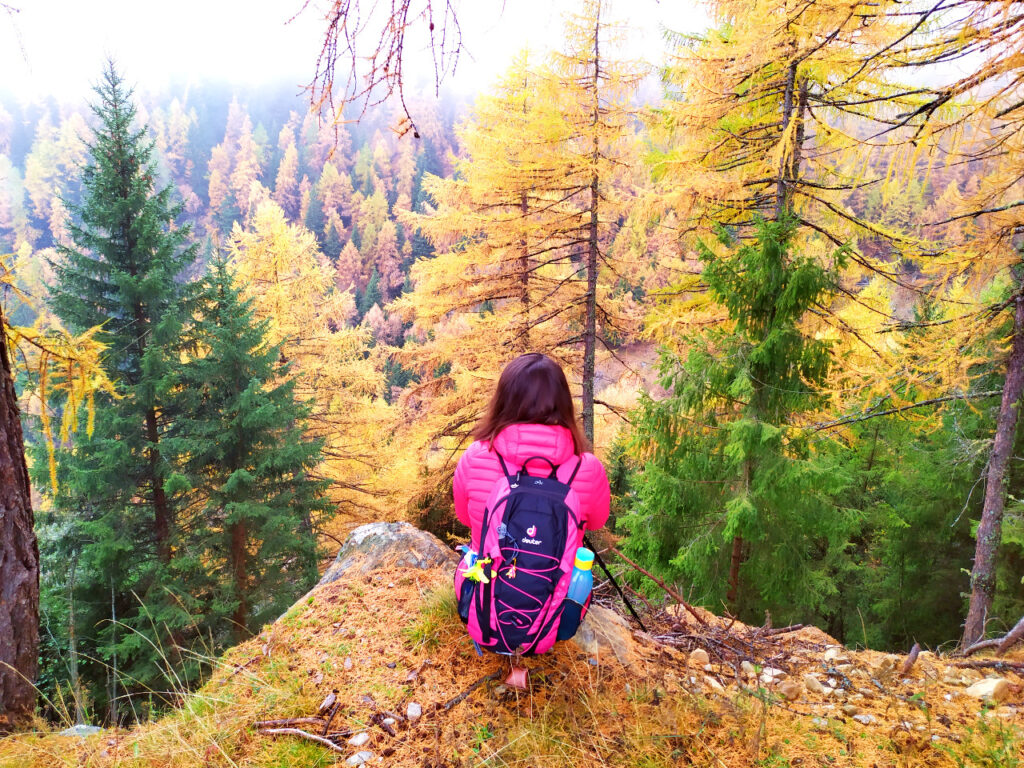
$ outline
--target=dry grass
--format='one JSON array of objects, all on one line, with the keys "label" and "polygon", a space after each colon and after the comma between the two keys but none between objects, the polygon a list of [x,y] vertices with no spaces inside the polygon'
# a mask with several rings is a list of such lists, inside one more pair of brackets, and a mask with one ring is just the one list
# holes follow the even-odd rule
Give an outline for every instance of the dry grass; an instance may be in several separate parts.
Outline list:
[{"label": "dry grass", "polygon": [[[899,766],[903,768],[1011,768],[1021,749],[1020,723],[996,715],[980,716],[978,702],[942,698],[948,687],[923,673],[916,683],[925,692],[917,701],[894,694],[865,705],[878,721],[869,727],[837,715],[813,720],[814,701],[783,702],[770,689],[732,687],[724,693],[712,693],[703,681],[704,671],[688,667],[687,654],[649,642],[638,643],[629,668],[610,657],[590,658],[572,643],[561,643],[553,653],[532,661],[534,686],[524,695],[489,682],[447,711],[442,706],[483,676],[503,671],[504,661],[494,656],[478,657],[454,614],[449,572],[386,570],[327,586],[301,602],[257,637],[219,659],[214,677],[171,715],[137,728],[78,739],[41,731],[0,740],[0,766],[22,768],[104,768],[283,767],[343,764],[345,756],[293,737],[271,737],[255,731],[256,720],[313,714],[325,694],[335,688],[342,705],[333,728],[367,729],[373,738],[364,748],[384,757],[384,765],[417,768],[448,766],[638,766],[649,768],[690,765],[724,768],[800,766]],[[369,722],[373,712],[386,709],[402,713],[413,700],[423,706],[423,718],[391,736]],[[779,639],[786,654],[798,655],[798,637]],[[856,653],[869,665],[876,656]]]}]

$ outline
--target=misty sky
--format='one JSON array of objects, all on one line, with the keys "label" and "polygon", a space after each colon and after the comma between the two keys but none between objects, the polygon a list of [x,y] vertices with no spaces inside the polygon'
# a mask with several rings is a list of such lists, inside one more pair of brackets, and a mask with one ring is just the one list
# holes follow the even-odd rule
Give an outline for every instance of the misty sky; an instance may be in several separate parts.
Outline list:
[{"label": "misty sky", "polygon": [[[168,86],[215,80],[242,84],[281,83],[307,84],[312,75],[323,32],[322,8],[327,0],[312,0],[308,9],[286,24],[302,8],[301,0],[13,0],[5,0],[21,11],[11,16],[0,10],[0,88],[27,100],[51,96],[73,102],[88,98],[90,85],[98,79],[105,57],[114,57],[127,78],[143,91],[156,91]],[[539,50],[558,47],[562,16],[577,6],[569,0],[456,0],[465,46],[456,75],[445,82],[458,93],[472,93],[486,88],[524,45]],[[636,28],[624,49],[625,56],[659,60],[662,50],[661,25],[677,30],[699,30],[708,22],[693,0],[612,0],[612,14]],[[425,51],[418,49],[407,66],[412,86],[430,87],[433,68]],[[372,4],[371,0],[361,0],[364,8]]]}]

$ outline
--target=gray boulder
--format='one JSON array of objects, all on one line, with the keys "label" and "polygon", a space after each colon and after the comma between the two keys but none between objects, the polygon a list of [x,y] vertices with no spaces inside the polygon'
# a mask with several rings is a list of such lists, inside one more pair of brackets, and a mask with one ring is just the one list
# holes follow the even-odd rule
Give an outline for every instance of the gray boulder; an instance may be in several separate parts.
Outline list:
[{"label": "gray boulder", "polygon": [[608,657],[613,655],[621,665],[628,666],[635,662],[634,650],[636,643],[633,637],[631,628],[627,620],[612,610],[596,605],[591,605],[584,619],[572,641],[584,652],[593,657]]},{"label": "gray boulder", "polygon": [[357,527],[349,536],[340,550],[334,562],[325,573],[319,584],[328,584],[350,575],[362,574],[381,567],[404,567],[424,570],[447,563],[453,565],[458,562],[458,555],[434,536],[418,529],[406,522],[376,522]]}]

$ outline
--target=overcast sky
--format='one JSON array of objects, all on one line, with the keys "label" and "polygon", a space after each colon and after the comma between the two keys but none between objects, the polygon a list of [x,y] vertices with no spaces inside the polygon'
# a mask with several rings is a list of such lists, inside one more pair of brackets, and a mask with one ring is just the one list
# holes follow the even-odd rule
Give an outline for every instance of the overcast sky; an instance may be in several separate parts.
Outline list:
[{"label": "overcast sky", "polygon": [[[323,0],[312,0],[309,7],[289,23],[302,6],[301,0],[33,0],[5,0],[20,11],[10,16],[0,10],[0,87],[26,99],[51,96],[73,102],[88,98],[90,85],[98,79],[105,57],[114,57],[129,80],[143,91],[162,90],[166,85],[215,80],[244,84],[292,82],[298,87],[311,79],[323,32]],[[570,0],[455,0],[463,33],[464,51],[455,77],[448,80],[449,87],[460,93],[472,93],[488,86],[524,45],[539,50],[559,46],[562,15],[578,6]],[[629,56],[659,60],[663,49],[661,26],[677,30],[699,30],[708,23],[694,0],[612,0],[613,17],[626,18],[635,30],[625,52]],[[433,72],[425,51],[412,51],[413,63],[419,58],[423,66],[407,66],[406,71]],[[365,9],[373,0],[360,0]]]}]

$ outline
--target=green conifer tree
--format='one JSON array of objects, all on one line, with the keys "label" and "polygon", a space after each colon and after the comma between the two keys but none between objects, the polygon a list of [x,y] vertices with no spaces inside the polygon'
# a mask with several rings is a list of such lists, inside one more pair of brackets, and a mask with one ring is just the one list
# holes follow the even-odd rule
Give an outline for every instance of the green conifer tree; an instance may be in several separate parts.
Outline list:
[{"label": "green conifer tree", "polygon": [[190,500],[182,513],[183,547],[189,552],[189,573],[180,574],[193,595],[203,595],[202,623],[219,643],[238,641],[281,612],[316,581],[316,542],[307,522],[328,511],[325,481],[311,479],[308,472],[320,462],[321,442],[305,439],[303,422],[308,410],[294,400],[294,380],[286,379],[286,366],[279,365],[280,349],[265,342],[267,322],[256,322],[251,301],[242,301],[223,260],[216,259],[201,286],[191,340],[195,354],[179,373],[174,432],[167,442],[178,470],[169,483]]},{"label": "green conifer tree", "polygon": [[759,221],[755,240],[739,246],[725,233],[721,236],[724,254],[700,244],[705,277],[711,296],[727,310],[729,321],[696,338],[684,362],[665,353],[662,385],[672,393],[664,401],[644,400],[633,435],[634,448],[645,461],[632,479],[638,501],[621,522],[630,533],[628,550],[664,575],[692,582],[701,603],[719,606],[724,598],[746,620],[760,619],[765,608],[781,621],[819,608],[834,589],[829,576],[846,543],[851,523],[833,500],[842,483],[842,474],[811,456],[806,435],[791,425],[793,416],[816,406],[830,361],[828,342],[805,335],[801,324],[806,312],[833,290],[843,253],[837,253],[829,266],[788,252],[793,220]]},{"label": "green conifer tree", "polygon": [[[56,508],[73,520],[73,533],[62,545],[78,547],[79,577],[76,587],[81,606],[79,638],[83,656],[92,660],[84,671],[101,687],[114,661],[142,687],[162,674],[155,646],[176,644],[189,621],[185,602],[175,599],[170,567],[175,555],[175,499],[167,492],[168,463],[161,444],[168,425],[167,415],[183,317],[190,301],[180,275],[198,255],[187,226],[176,226],[182,207],[172,201],[171,187],[157,189],[154,148],[145,128],[137,126],[132,94],[112,63],[107,63],[93,109],[97,119],[82,180],[82,203],[68,206],[73,215],[70,231],[73,246],[60,246],[52,298],[53,311],[73,330],[102,325],[101,340],[107,345],[106,372],[116,384],[119,397],[98,399],[93,436],[81,438],[62,458],[64,481],[56,498]],[[107,688],[111,698],[118,696],[116,681]]]},{"label": "green conifer tree", "polygon": [[375,266],[366,285],[365,291],[360,295],[357,305],[357,311],[360,318],[364,317],[369,310],[376,304],[382,303],[382,298],[379,284],[381,280]]}]

